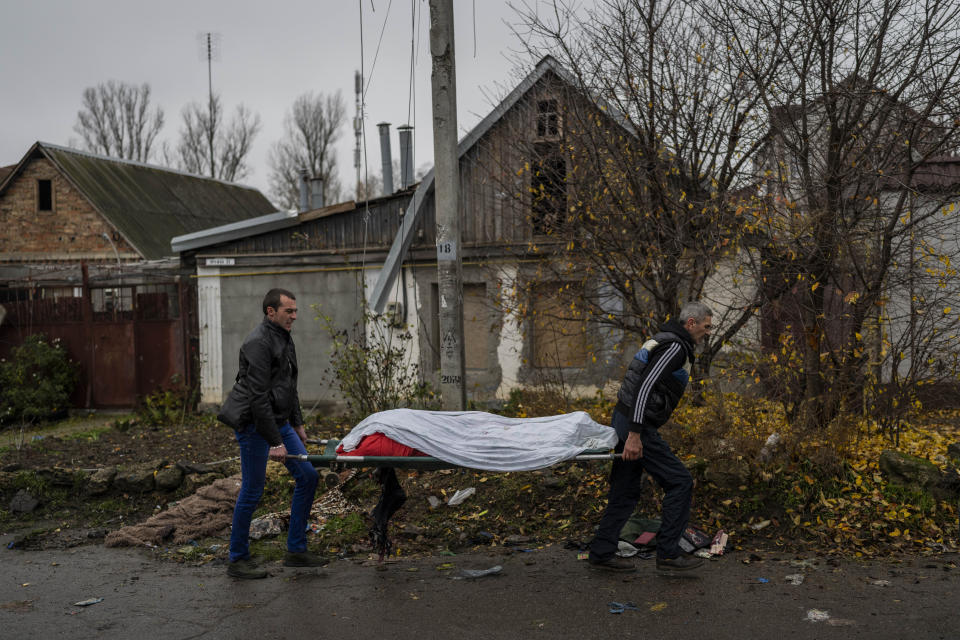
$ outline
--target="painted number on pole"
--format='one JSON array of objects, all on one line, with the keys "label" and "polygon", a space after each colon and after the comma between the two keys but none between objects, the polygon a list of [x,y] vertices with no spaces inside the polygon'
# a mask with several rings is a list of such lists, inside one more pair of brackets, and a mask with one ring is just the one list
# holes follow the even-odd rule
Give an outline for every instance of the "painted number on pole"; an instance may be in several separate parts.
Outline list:
[{"label": "painted number on pole", "polygon": [[461,376],[457,375],[441,375],[441,384],[457,384],[457,385],[461,384]]},{"label": "painted number on pole", "polygon": [[447,261],[456,260],[457,257],[456,252],[456,244],[452,242],[442,242],[437,244],[437,257],[438,261]]}]

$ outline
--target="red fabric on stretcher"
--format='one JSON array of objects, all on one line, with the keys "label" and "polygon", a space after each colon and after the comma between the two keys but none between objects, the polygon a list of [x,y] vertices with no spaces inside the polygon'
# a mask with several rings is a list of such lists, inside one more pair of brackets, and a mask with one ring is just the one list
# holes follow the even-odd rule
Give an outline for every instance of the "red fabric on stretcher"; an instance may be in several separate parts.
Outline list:
[{"label": "red fabric on stretcher", "polygon": [[411,447],[401,444],[381,433],[374,433],[363,437],[356,448],[348,452],[344,451],[343,445],[338,446],[337,455],[360,456],[397,457],[429,456],[424,453]]}]

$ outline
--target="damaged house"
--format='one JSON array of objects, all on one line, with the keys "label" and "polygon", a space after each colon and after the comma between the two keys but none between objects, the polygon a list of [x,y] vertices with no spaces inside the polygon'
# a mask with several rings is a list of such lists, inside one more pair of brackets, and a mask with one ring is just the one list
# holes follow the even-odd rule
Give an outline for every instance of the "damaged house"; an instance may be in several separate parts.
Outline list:
[{"label": "damaged house", "polygon": [[176,376],[187,383],[196,377],[197,341],[193,282],[184,276],[170,250],[170,239],[177,235],[270,213],[276,209],[257,189],[37,141],[17,164],[0,171],[0,355],[5,357],[29,335],[40,333],[64,343],[71,359],[80,365],[80,380],[72,402],[81,407],[129,407]]}]

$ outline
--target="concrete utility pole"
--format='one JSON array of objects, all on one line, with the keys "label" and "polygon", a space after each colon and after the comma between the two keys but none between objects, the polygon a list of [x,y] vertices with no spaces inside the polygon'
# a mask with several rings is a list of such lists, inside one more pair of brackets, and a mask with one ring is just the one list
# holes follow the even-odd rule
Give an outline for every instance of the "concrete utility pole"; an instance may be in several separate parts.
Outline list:
[{"label": "concrete utility pole", "polygon": [[462,302],[462,275],[459,213],[456,90],[453,7],[452,0],[430,0],[430,45],[432,60],[432,88],[435,173],[436,234],[438,269],[440,343],[440,361],[442,408],[449,411],[464,410],[466,406]]}]

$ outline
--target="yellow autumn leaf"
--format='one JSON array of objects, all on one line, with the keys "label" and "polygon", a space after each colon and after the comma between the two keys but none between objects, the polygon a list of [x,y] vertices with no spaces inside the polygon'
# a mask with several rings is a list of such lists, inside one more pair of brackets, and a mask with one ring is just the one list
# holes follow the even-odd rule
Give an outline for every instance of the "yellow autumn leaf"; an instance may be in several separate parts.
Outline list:
[{"label": "yellow autumn leaf", "polygon": [[657,612],[662,611],[667,608],[667,603],[660,602],[662,603],[657,603],[652,606],[651,605],[650,611],[653,612]]},{"label": "yellow autumn leaf", "polygon": [[887,534],[891,537],[898,537],[902,534],[901,533],[898,527],[892,531]]}]

